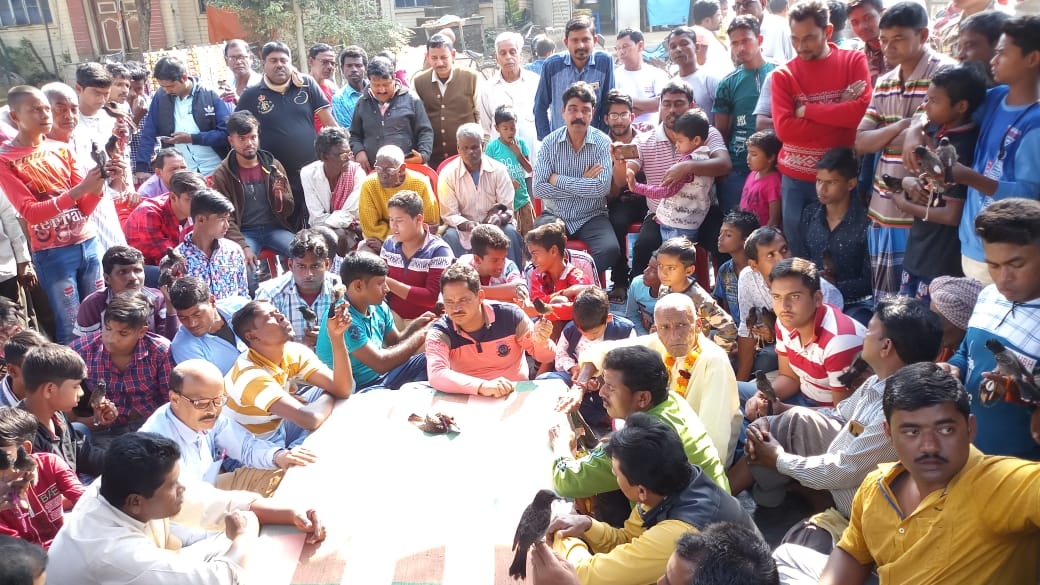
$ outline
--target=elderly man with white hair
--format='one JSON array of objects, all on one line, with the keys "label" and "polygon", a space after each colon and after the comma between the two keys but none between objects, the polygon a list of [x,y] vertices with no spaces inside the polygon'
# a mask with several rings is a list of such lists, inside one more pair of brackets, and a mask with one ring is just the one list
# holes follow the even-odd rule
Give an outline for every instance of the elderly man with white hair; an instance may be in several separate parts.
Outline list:
[{"label": "elderly man with white hair", "polygon": [[530,159],[535,160],[539,143],[534,120],[534,99],[540,78],[538,74],[522,66],[522,48],[524,44],[523,38],[518,32],[506,31],[498,35],[495,40],[495,58],[500,70],[484,85],[479,104],[480,122],[485,134],[494,139],[499,136],[494,120],[494,113],[497,108],[504,105],[512,106],[517,114],[517,137],[525,142],[531,149]]},{"label": "elderly man with white hair", "polygon": [[571,389],[560,402],[559,409],[565,410],[580,404],[584,392],[593,390],[588,381],[601,373],[605,356],[612,348],[634,345],[642,345],[660,353],[669,372],[669,389],[683,396],[701,419],[724,464],[728,465],[733,457],[742,422],[742,417],[735,376],[726,352],[704,335],[692,299],[684,294],[672,293],[659,299],[654,309],[655,331],[647,335],[618,341],[598,343],[580,353],[578,360],[582,367]]},{"label": "elderly man with white hair", "polygon": [[382,242],[390,236],[388,202],[392,196],[401,191],[414,191],[421,197],[424,203],[423,215],[426,222],[434,226],[439,225],[441,216],[438,202],[428,178],[422,174],[405,168],[405,154],[399,146],[387,145],[380,148],[376,154],[373,168],[374,174],[365,178],[362,184],[358,204],[358,217],[365,240],[364,246],[377,255],[382,247]]},{"label": "elderly man with white hair", "polygon": [[[449,226],[443,237],[458,258],[471,250],[470,237],[475,226],[480,223],[484,223],[488,215],[496,205],[503,205],[505,210],[513,214],[514,186],[508,170],[503,164],[485,155],[483,151],[483,131],[480,125],[472,122],[460,126],[456,133],[458,157],[447,164],[439,175],[438,195],[443,206],[444,223]],[[501,227],[510,240],[510,259],[522,266],[522,241],[513,219]]]}]

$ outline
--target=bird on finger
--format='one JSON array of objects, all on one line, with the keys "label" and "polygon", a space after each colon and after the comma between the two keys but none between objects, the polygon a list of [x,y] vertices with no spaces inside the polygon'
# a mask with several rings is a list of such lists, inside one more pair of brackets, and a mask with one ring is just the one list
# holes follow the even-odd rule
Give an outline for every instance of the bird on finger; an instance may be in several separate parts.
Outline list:
[{"label": "bird on finger", "polygon": [[514,538],[513,548],[515,552],[513,561],[509,569],[509,575],[517,580],[526,580],[527,572],[527,557],[530,547],[538,540],[544,538],[549,526],[551,518],[551,505],[558,497],[552,490],[542,489],[537,492],[531,504],[526,507],[521,516]]},{"label": "bird on finger", "polygon": [[[994,355],[997,365],[994,373],[1005,377],[1010,383],[1006,388],[1000,388],[998,380],[986,380],[980,389],[980,398],[983,404],[989,404],[998,394],[1006,400],[1016,398],[1024,402],[1032,404],[1040,403],[1040,391],[1032,374],[1026,370],[1015,353],[1008,349],[1005,345],[995,338],[985,341],[985,345]],[[1007,396],[1011,384],[1017,389],[1017,396]]]},{"label": "bird on finger", "polygon": [[772,384],[767,377],[765,372],[759,370],[754,372],[756,383],[756,389],[764,395],[768,399],[767,410],[767,416],[772,416],[774,413],[774,404],[779,401]]},{"label": "bird on finger", "polygon": [[946,184],[953,184],[953,169],[958,160],[958,156],[956,148],[949,139],[945,136],[940,139],[936,154],[944,170],[944,180]]}]

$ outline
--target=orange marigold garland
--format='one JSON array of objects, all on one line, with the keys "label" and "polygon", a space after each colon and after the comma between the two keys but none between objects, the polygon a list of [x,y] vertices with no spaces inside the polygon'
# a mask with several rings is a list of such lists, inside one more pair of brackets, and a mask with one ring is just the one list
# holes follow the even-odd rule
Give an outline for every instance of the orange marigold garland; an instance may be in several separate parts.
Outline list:
[{"label": "orange marigold garland", "polygon": [[[686,396],[692,370],[699,356],[699,352],[695,350],[691,350],[684,359],[681,367],[678,372],[678,378],[673,384],[677,393],[685,398]],[[669,373],[669,382],[673,383],[673,371],[677,360],[674,356],[668,355],[664,361]]]}]

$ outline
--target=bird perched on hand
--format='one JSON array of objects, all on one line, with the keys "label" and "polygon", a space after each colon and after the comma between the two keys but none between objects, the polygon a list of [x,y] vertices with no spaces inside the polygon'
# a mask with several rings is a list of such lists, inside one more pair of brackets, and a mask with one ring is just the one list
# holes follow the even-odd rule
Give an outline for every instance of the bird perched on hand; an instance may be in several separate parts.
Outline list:
[{"label": "bird perched on hand", "polygon": [[927,175],[929,179],[941,182],[945,180],[945,174],[943,165],[938,155],[923,145],[919,145],[913,150],[918,159],[923,173]]},{"label": "bird perched on hand", "polygon": [[767,416],[772,416],[774,413],[774,404],[778,403],[779,401],[772,384],[767,377],[765,372],[759,370],[754,372],[756,383],[756,389],[764,395],[768,399],[767,410]]},{"label": "bird perched on hand", "polygon": [[515,552],[514,559],[509,569],[509,575],[518,580],[525,580],[527,573],[527,555],[530,548],[537,540],[544,538],[551,519],[551,503],[559,497],[552,490],[542,489],[537,492],[532,502],[524,511],[521,516],[514,539],[513,548]]},{"label": "bird perched on hand", "polygon": [[957,161],[958,157],[956,148],[951,142],[948,137],[945,136],[940,139],[936,154],[938,159],[944,170],[944,182],[947,184],[953,184],[953,168]]},{"label": "bird perched on hand", "polygon": [[159,263],[160,274],[158,283],[160,287],[169,286],[177,278],[183,276],[186,259],[179,251],[171,247],[167,251]]},{"label": "bird perched on hand", "polygon": [[302,305],[297,309],[304,318],[306,322],[308,327],[313,327],[317,326],[318,316],[311,308],[305,305]]},{"label": "bird perched on hand", "polygon": [[[997,339],[991,338],[985,342],[985,346],[993,353],[997,364],[995,373],[1006,378],[1002,389],[1001,382],[994,380],[986,380],[980,389],[980,399],[983,404],[987,404],[995,398],[998,394],[1006,399],[1017,398],[1026,403],[1035,404],[1040,403],[1040,390],[1037,386],[1033,377],[1022,364],[1014,353],[1008,349]],[[1017,396],[1007,396],[1012,385],[1017,388]]]},{"label": "bird perched on hand", "polygon": [[855,390],[873,372],[868,363],[864,360],[860,353],[855,359],[851,365],[844,369],[842,373],[838,376],[838,381],[850,391]]}]

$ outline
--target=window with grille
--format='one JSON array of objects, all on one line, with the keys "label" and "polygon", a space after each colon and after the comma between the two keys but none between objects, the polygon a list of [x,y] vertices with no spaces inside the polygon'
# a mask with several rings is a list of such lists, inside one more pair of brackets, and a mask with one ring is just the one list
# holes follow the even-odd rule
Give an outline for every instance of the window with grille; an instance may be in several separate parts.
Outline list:
[{"label": "window with grille", "polygon": [[52,15],[47,0],[0,0],[0,26],[6,27],[13,26],[39,25],[52,22]]},{"label": "window with grille", "polygon": [[432,6],[432,0],[395,0],[395,8],[412,8],[417,7]]}]

